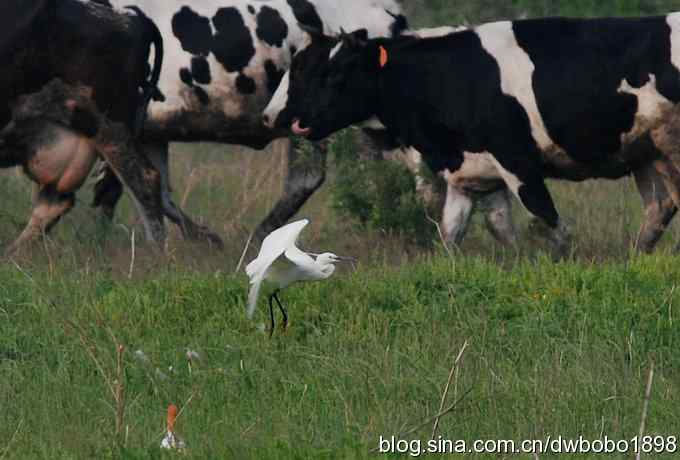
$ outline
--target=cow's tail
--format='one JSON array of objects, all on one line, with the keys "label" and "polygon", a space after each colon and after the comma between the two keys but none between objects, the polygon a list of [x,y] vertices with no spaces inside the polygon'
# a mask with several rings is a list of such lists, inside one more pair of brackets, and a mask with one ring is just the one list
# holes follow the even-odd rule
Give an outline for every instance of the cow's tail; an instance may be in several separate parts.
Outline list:
[{"label": "cow's tail", "polygon": [[146,23],[147,27],[151,34],[151,42],[154,47],[154,61],[148,78],[143,85],[142,92],[142,99],[135,118],[135,135],[140,135],[143,129],[147,114],[149,103],[153,100],[162,102],[166,99],[158,87],[164,58],[164,45],[162,36],[157,26],[141,9],[136,6],[125,7],[133,11]]}]

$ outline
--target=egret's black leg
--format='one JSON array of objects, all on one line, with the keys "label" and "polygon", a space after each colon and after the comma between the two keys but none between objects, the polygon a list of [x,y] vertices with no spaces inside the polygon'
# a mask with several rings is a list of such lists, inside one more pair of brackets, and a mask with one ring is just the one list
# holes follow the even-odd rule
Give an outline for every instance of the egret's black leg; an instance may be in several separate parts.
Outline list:
[{"label": "egret's black leg", "polygon": [[278,297],[277,293],[274,293],[273,296],[276,301],[281,312],[283,316],[283,329],[286,330],[287,328],[288,322],[288,318],[287,313]]},{"label": "egret's black leg", "polygon": [[272,301],[275,296],[275,294],[271,294],[273,295],[270,295],[268,300],[269,304],[270,312],[271,325],[270,334],[270,339],[272,336],[274,331],[275,325],[273,306],[273,305]]}]

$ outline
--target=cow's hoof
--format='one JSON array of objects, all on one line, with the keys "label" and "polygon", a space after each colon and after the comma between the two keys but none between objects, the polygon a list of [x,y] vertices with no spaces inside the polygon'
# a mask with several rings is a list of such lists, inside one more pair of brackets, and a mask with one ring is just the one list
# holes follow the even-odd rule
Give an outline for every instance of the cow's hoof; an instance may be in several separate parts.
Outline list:
[{"label": "cow's hoof", "polygon": [[212,246],[216,248],[221,251],[225,250],[224,249],[224,244],[223,240],[209,229],[207,227],[201,226],[199,229],[199,239],[208,242]]},{"label": "cow's hoof", "polygon": [[543,221],[537,218],[531,218],[528,229],[532,237],[538,237],[548,241],[552,247],[552,255],[554,260],[561,260],[569,256],[571,251],[573,239],[568,229],[569,227],[567,223],[561,219],[557,228],[551,228]]},{"label": "cow's hoof", "polygon": [[527,229],[531,236],[540,238],[545,239],[550,239],[552,230],[544,221],[536,217],[532,217],[529,222]]}]

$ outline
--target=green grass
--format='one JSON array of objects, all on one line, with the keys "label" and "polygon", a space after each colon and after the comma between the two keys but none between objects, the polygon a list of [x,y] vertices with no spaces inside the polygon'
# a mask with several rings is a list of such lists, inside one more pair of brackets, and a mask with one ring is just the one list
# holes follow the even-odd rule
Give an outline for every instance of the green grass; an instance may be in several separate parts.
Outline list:
[{"label": "green grass", "polygon": [[[233,274],[250,231],[275,200],[281,187],[282,156],[275,152],[249,152],[208,145],[175,146],[172,158],[174,195],[192,215],[216,229],[228,244],[223,254],[182,240],[171,230],[166,256],[156,255],[142,240],[136,215],[125,200],[113,227],[104,235],[95,224],[87,186],[80,195],[80,205],[60,223],[54,234],[0,269],[0,458],[164,458],[158,449],[168,403],[186,406],[177,429],[190,445],[189,458],[370,458],[380,436],[398,434],[436,413],[453,357],[467,339],[469,343],[451,400],[473,388],[459,408],[441,421],[440,435],[458,439],[539,438],[544,435],[632,437],[638,429],[647,370],[653,358],[657,366],[647,432],[668,435],[677,433],[678,376],[676,298],[680,269],[669,251],[678,235],[672,228],[656,256],[636,258],[630,250],[642,212],[631,181],[593,181],[581,184],[550,182],[559,210],[572,221],[575,242],[569,262],[554,264],[541,254],[545,247],[524,236],[518,253],[496,246],[477,217],[463,245],[450,260],[439,243],[426,250],[393,232],[364,228],[332,211],[330,188],[337,173],[333,161],[329,181],[300,213],[313,221],[303,236],[303,247],[357,256],[362,260],[357,273],[343,271],[328,282],[292,288],[284,297],[291,310],[292,330],[271,340],[256,327],[267,319],[263,304],[254,323],[245,320],[246,279]],[[27,216],[30,202],[28,181],[11,171],[2,176],[4,197],[0,234],[5,242],[15,236]],[[115,378],[115,347],[108,330],[124,345],[125,430],[119,447],[115,435],[114,401],[106,382]],[[185,349],[197,350],[204,359],[189,372]],[[527,215],[516,205],[517,225],[524,228]],[[428,438],[429,425],[408,437]],[[134,357],[138,349],[150,358],[147,364]],[[132,265],[131,230],[137,235]],[[99,370],[88,348],[102,365]],[[170,377],[163,381],[155,369]]]},{"label": "green grass", "polygon": [[[222,253],[182,240],[172,227],[165,256],[156,254],[142,241],[138,218],[125,198],[112,227],[103,232],[88,204],[92,196],[88,185],[79,194],[79,206],[61,221],[52,235],[17,258],[0,264],[0,459],[175,458],[157,449],[164,429],[165,410],[171,402],[184,408],[176,428],[190,446],[185,458],[272,459],[374,458],[379,438],[406,432],[437,412],[452,361],[466,340],[469,344],[449,395],[450,402],[470,391],[454,412],[441,419],[439,434],[452,439],[519,439],[551,436],[625,439],[638,432],[648,370],[652,360],[656,368],[646,433],[662,435],[679,434],[680,376],[678,290],[680,266],[669,252],[680,235],[674,223],[654,256],[638,257],[631,250],[643,211],[631,180],[548,183],[560,213],[569,220],[575,237],[571,257],[557,265],[542,254],[546,247],[523,233],[518,251],[501,248],[490,238],[477,215],[461,248],[450,248],[452,259],[438,242],[426,249],[401,233],[376,226],[363,227],[333,209],[332,187],[340,171],[332,157],[328,182],[299,213],[313,221],[303,235],[303,247],[357,256],[362,260],[356,272],[343,270],[327,282],[296,286],[284,294],[292,320],[290,332],[269,338],[258,326],[268,321],[263,302],[253,323],[244,318],[247,281],[242,273],[233,275],[250,232],[276,201],[282,187],[285,158],[275,149],[260,152],[206,144],[173,145],[172,172],[175,198],[192,216],[216,230],[228,245]],[[639,0],[558,2],[410,0],[405,6],[419,26],[513,16],[627,14],[677,8],[676,1]],[[30,211],[30,185],[17,171],[7,171],[0,181],[0,238],[5,245],[18,234]],[[124,387],[123,433],[117,440],[114,397],[108,385]],[[116,341],[124,345],[122,378],[116,383]],[[405,437],[427,440],[431,423]],[[185,350],[196,350],[203,359],[189,367]],[[520,229],[526,227],[526,215],[517,204],[514,213]],[[149,360],[138,359],[140,349]]]},{"label": "green grass", "polygon": [[[296,286],[284,294],[293,320],[289,332],[269,339],[256,325],[267,318],[263,304],[254,323],[247,322],[243,314],[247,283],[243,276],[189,273],[172,268],[157,272],[154,280],[125,280],[106,274],[59,266],[55,277],[44,271],[22,272],[10,264],[0,269],[0,406],[0,454],[7,458],[158,458],[165,409],[170,402],[186,406],[177,427],[190,446],[187,458],[370,458],[380,436],[395,435],[436,413],[452,360],[466,339],[469,343],[450,400],[472,389],[456,411],[441,420],[440,435],[457,439],[517,439],[553,436],[626,439],[638,431],[646,374],[652,359],[657,366],[646,432],[668,436],[680,432],[677,409],[680,398],[680,333],[676,290],[680,269],[672,256],[637,257],[624,264],[553,263],[544,257],[517,262],[510,271],[482,258],[430,258],[394,269],[381,263],[361,265],[356,272],[344,272],[327,282]],[[125,429],[120,445],[115,444],[113,399],[85,344],[108,376],[115,371],[115,347],[108,330],[124,345]],[[203,360],[190,368],[184,352],[187,348],[199,352]],[[431,428],[429,424],[410,437],[427,439]],[[149,362],[135,358],[135,350],[143,350]]]}]

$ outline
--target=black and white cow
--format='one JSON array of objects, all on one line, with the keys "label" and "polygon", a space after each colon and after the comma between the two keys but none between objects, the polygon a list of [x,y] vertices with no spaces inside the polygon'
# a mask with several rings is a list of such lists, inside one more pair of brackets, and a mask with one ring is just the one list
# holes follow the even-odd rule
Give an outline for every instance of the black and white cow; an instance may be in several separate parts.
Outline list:
[{"label": "black and white cow", "polygon": [[[510,195],[496,166],[483,156],[465,153],[465,160],[460,169],[454,172],[444,171],[442,175],[448,184],[442,217],[442,230],[447,241],[459,245],[462,241],[471,219],[473,210],[481,208],[484,212],[486,226],[494,237],[503,244],[511,245],[516,242],[517,234],[512,220]],[[303,101],[306,90],[306,82],[314,78],[316,73],[322,71],[317,62],[329,59],[339,42],[338,37],[330,37],[308,28],[313,37],[311,46],[293,60],[295,79],[291,81],[287,73],[263,113],[264,123],[274,129],[298,129],[293,123],[297,110],[294,104]],[[422,154],[412,147],[399,146],[387,133],[385,127],[375,117],[361,124],[364,130],[387,156],[399,158],[415,175],[417,191],[428,201],[434,200],[432,186],[421,177]],[[468,29],[464,26],[445,26],[401,32],[403,36],[422,38],[437,37]]]},{"label": "black and white cow", "polygon": [[417,148],[433,171],[457,172],[464,163],[465,153],[480,155],[496,169],[507,186],[520,200],[526,209],[549,228],[552,242],[563,252],[567,241],[565,229],[544,182],[544,176],[579,181],[591,178],[617,178],[634,173],[647,208],[647,217],[638,240],[641,248],[648,249],[654,245],[680,205],[680,156],[676,154],[679,143],[680,61],[680,13],[657,17],[630,19],[574,19],[556,18],[493,23],[435,38],[368,39],[360,32],[344,36],[330,58],[300,66],[316,65],[317,71],[307,85],[303,100],[293,103],[300,110],[291,128],[315,141],[347,126],[375,117],[405,145]]},{"label": "black and white cow", "polygon": [[[99,3],[80,0],[3,0],[0,4],[0,98],[0,127],[4,127],[3,134],[12,133],[12,138],[3,143],[0,162],[3,166],[30,161],[30,154],[40,158],[43,153],[34,150],[47,146],[54,151],[60,151],[59,158],[81,158],[86,163],[96,156],[96,146],[89,139],[94,133],[79,132],[78,123],[65,125],[59,130],[45,122],[21,124],[24,137],[18,137],[19,130],[11,129],[12,107],[20,95],[38,92],[46,84],[57,77],[68,83],[85,85],[92,90],[92,98],[97,107],[113,121],[122,123],[132,130],[141,122],[149,100],[155,93],[162,60],[162,39],[157,28],[142,14],[129,10],[115,12]],[[159,175],[145,157],[130,149],[116,149],[98,153],[108,161],[116,175],[130,187],[135,202],[140,209],[148,238],[161,242],[164,237]],[[54,164],[41,164],[42,178],[35,178],[41,184],[31,222],[42,222],[37,228],[27,227],[27,232],[33,235],[46,231],[73,205],[79,181],[57,181],[62,176],[64,162],[55,158]],[[131,170],[142,171],[147,178],[143,181],[133,180],[127,173]],[[150,70],[148,61],[151,45],[157,55]]]},{"label": "black and white cow", "polygon": [[[290,65],[293,55],[309,46],[311,39],[299,24],[321,29],[330,34],[358,28],[367,28],[371,37],[397,35],[406,23],[395,0],[279,0],[262,1],[244,0],[205,0],[200,2],[181,0],[110,0],[116,8],[134,4],[155,22],[161,31],[165,44],[165,59],[159,87],[166,100],[151,103],[144,132],[147,152],[162,173],[164,186],[164,208],[167,216],[183,228],[187,236],[217,240],[216,235],[195,225],[172,201],[169,194],[167,156],[168,142],[212,141],[263,148],[276,138],[288,135],[288,130],[273,130],[263,125],[261,113]],[[312,167],[299,169],[294,150],[289,153],[289,170],[283,197],[257,230],[260,237],[287,221],[323,182],[325,177],[324,143],[314,148]],[[117,180],[108,175],[98,188],[98,201],[112,211],[117,201]]]}]

